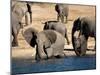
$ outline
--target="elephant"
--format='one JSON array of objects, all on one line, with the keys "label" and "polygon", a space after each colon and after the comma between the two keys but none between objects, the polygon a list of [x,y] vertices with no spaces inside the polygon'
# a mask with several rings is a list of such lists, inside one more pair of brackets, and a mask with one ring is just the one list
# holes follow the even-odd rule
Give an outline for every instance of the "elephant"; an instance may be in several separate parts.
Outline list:
[{"label": "elephant", "polygon": [[64,51],[63,53],[64,49],[64,46],[65,42],[64,38],[59,32],[52,30],[46,30],[38,32],[36,32],[36,30],[32,28],[28,28],[30,29],[26,29],[23,34],[23,35],[25,38],[25,39],[31,47],[35,47],[36,45],[36,49],[35,60],[46,59],[48,59],[54,57],[64,57]]},{"label": "elephant", "polygon": [[86,54],[87,44],[87,43],[86,39],[84,35],[80,35],[79,37],[74,36],[75,49],[75,52],[77,56],[82,56]]},{"label": "elephant", "polygon": [[54,57],[64,57],[65,55],[63,51],[64,51],[64,45],[65,43],[64,38],[59,32],[52,30],[46,30],[39,32],[37,35],[36,44],[37,42],[36,53],[36,59],[35,57],[36,60],[41,59],[48,59]]},{"label": "elephant", "polygon": [[65,19],[65,23],[67,23],[68,15],[69,9],[68,5],[60,4],[56,4],[55,6],[55,10],[57,13],[57,20],[60,21],[60,19],[63,24],[64,22],[64,17]]},{"label": "elephant", "polygon": [[[95,47],[96,45],[96,27],[95,18],[93,17],[79,17],[74,21],[72,31],[72,44],[75,51],[75,47],[74,34],[76,31],[77,31],[81,32],[79,34],[80,37],[81,35],[85,37],[86,41],[86,44],[89,37],[94,37],[95,41]],[[82,53],[81,53],[76,55],[80,56],[81,54],[86,55]],[[85,40],[84,39],[84,41],[85,41]],[[82,46],[82,45],[81,44],[81,46]]]},{"label": "elephant", "polygon": [[20,29],[23,28],[21,21],[24,15],[26,16],[26,23],[28,20],[28,15],[27,14],[29,11],[30,15],[30,20],[32,23],[32,18],[31,5],[30,7],[29,3],[16,1],[12,1],[11,14],[11,26],[13,39],[12,44],[13,47],[18,46],[18,42],[17,37]]},{"label": "elephant", "polygon": [[44,30],[45,30],[49,29],[58,31],[60,33],[66,38],[68,45],[70,44],[67,34],[67,30],[66,26],[62,23],[57,21],[48,21],[44,23],[45,25],[44,26]]},{"label": "elephant", "polygon": [[[11,7],[11,10],[12,12],[16,13],[17,16],[18,16],[18,19],[19,19],[20,23],[22,23],[22,19],[25,16],[25,23],[27,26],[29,23],[28,21],[30,21],[30,23],[32,23],[32,10],[31,10],[31,5],[28,2],[21,2],[21,1],[12,1],[12,7]],[[30,16],[29,16],[30,15]],[[30,17],[30,18],[29,18]]]}]

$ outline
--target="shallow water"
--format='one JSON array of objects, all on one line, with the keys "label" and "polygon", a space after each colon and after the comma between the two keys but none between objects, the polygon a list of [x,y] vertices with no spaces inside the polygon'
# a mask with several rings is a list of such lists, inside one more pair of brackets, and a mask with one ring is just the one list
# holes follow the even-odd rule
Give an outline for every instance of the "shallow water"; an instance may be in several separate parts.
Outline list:
[{"label": "shallow water", "polygon": [[91,55],[93,56],[84,56],[82,57],[72,56],[64,58],[55,59],[51,59],[37,62],[33,62],[33,60],[32,59],[28,60],[12,60],[12,66],[11,64],[12,69],[11,67],[12,73],[13,74],[18,74],[33,73],[47,72],[51,72],[66,71],[80,70],[84,70],[95,69],[96,67],[96,59],[95,55]]}]

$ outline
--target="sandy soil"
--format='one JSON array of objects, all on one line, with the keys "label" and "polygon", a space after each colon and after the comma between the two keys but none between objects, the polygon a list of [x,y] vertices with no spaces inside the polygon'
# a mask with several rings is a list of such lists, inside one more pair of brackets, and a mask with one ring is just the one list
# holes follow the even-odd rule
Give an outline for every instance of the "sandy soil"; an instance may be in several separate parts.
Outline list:
[{"label": "sandy soil", "polygon": [[[32,27],[37,29],[38,31],[42,31],[44,24],[42,24],[46,21],[52,20],[56,20],[57,14],[54,9],[55,4],[48,4],[50,5],[46,4],[35,4],[35,2],[32,6],[32,10],[33,14],[32,15],[33,19],[32,24],[27,27],[24,28],[24,30],[28,28],[28,27]],[[71,37],[71,33],[73,22],[77,17],[82,16],[95,16],[95,6],[89,6],[73,5],[69,5],[69,11],[68,22],[69,23],[65,24],[67,29],[68,29],[68,37],[70,41],[70,45],[67,45],[65,42],[65,49],[68,49],[66,50],[65,50],[66,56],[76,55],[75,54],[73,50],[72,52],[73,46],[72,48]],[[12,52],[11,50],[12,54],[12,58],[32,58],[34,59],[35,52],[35,48],[30,47],[25,40],[21,33],[22,29],[21,28],[19,35],[18,33],[18,37],[19,47],[12,47]],[[93,49],[94,49],[94,43],[95,45],[94,38],[89,38],[88,43],[88,48],[91,49],[87,51],[87,54],[95,54],[95,50],[90,50]],[[24,17],[23,19],[23,24],[24,22]]]}]

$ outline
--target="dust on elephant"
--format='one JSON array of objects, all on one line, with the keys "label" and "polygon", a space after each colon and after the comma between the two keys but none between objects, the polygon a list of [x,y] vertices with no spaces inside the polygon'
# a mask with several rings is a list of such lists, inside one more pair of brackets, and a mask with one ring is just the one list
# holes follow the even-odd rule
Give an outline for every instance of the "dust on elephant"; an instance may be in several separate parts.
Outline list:
[{"label": "dust on elephant", "polygon": [[[67,24],[68,12],[69,12],[69,8],[68,5],[64,5],[64,4],[57,4],[55,5],[55,9],[57,13],[57,19],[59,21],[61,20],[62,23],[66,22]],[[64,19],[64,18],[66,18]],[[64,21],[65,20],[65,21]]]},{"label": "dust on elephant", "polygon": [[[77,30],[78,31],[80,32],[79,35],[79,36],[82,35],[85,37],[87,43],[88,38],[90,37],[94,37],[95,39],[95,43],[96,41],[96,27],[95,18],[93,17],[80,17],[76,19],[73,24],[72,33],[72,43],[75,51],[75,47],[74,34]],[[78,54],[79,55],[82,53]],[[96,46],[96,43],[95,44]]]},{"label": "dust on elephant", "polygon": [[68,44],[70,43],[67,35],[67,30],[66,26],[62,23],[57,21],[48,21],[44,23],[45,25],[44,26],[44,30],[51,29],[51,30],[55,30],[62,34],[66,39]]},{"label": "dust on elephant", "polygon": [[[15,13],[17,14],[15,15],[17,15],[20,22],[21,23],[23,17],[25,16],[25,22],[27,26],[29,24],[32,23],[32,14],[31,5],[27,2],[16,1],[12,1],[12,2],[11,6],[12,4],[11,11]],[[30,20],[30,23],[29,22]]]},{"label": "dust on elephant", "polygon": [[46,30],[39,32],[37,35],[36,44],[37,42],[36,53],[36,60],[41,59],[47,59],[53,57],[64,57],[64,51],[63,53],[64,49],[64,45],[65,43],[64,38],[59,32],[52,30]]},{"label": "dust on elephant", "polygon": [[87,44],[87,43],[86,39],[84,35],[80,35],[79,37],[74,36],[75,49],[75,52],[77,56],[82,56],[86,54]]}]

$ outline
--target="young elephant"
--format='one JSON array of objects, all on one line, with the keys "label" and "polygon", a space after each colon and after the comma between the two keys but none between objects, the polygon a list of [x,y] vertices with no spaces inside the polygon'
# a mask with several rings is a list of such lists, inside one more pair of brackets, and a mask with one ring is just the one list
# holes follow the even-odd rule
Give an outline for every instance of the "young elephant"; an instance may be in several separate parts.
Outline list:
[{"label": "young elephant", "polygon": [[64,18],[67,18],[65,19],[66,21],[65,22],[67,23],[68,14],[69,10],[68,5],[58,4],[56,4],[55,9],[58,15],[57,14],[57,19],[59,22],[61,18],[61,22],[64,23]]},{"label": "young elephant", "polygon": [[86,54],[87,44],[87,43],[86,39],[84,35],[79,35],[81,36],[77,37],[74,36],[75,49],[75,52],[77,56],[82,56]]},{"label": "young elephant", "polygon": [[[96,42],[96,27],[95,18],[94,17],[90,18],[92,17],[80,17],[74,21],[72,31],[72,43],[75,51],[75,46],[74,35],[76,31],[80,31],[79,37],[80,35],[84,35],[84,36],[86,40],[86,43],[89,37],[94,37]],[[96,46],[96,43],[95,44]],[[79,53],[79,55],[80,55],[80,54]]]},{"label": "young elephant", "polygon": [[45,25],[44,26],[44,30],[45,30],[49,29],[54,30],[62,34],[66,39],[68,44],[70,43],[67,35],[67,30],[66,26],[62,23],[57,21],[48,21],[44,23]]},{"label": "young elephant", "polygon": [[36,59],[40,59],[38,58],[42,59],[45,59],[50,58],[55,56],[56,58],[56,56],[63,57],[64,55],[63,50],[64,52],[64,46],[65,42],[64,41],[64,37],[59,33],[53,30],[46,30],[39,32],[37,35],[36,44],[37,42],[36,55]]}]

